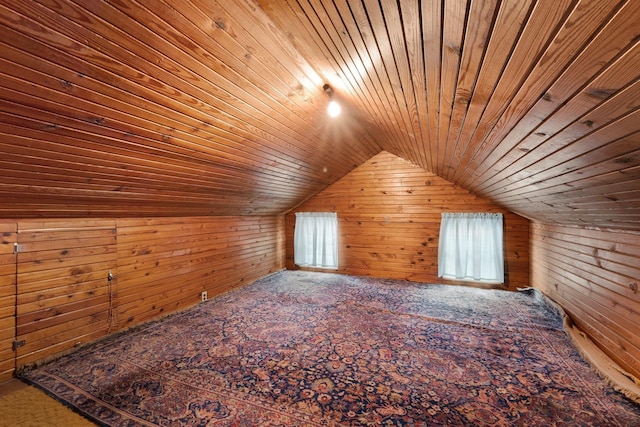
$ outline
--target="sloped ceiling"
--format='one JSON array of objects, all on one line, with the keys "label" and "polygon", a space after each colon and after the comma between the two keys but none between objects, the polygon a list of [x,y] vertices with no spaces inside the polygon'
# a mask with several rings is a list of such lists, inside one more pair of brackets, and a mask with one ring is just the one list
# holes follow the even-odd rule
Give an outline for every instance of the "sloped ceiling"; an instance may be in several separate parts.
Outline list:
[{"label": "sloped ceiling", "polygon": [[[384,149],[528,218],[542,221],[640,230],[640,1],[503,0],[381,1],[258,0],[250,1],[173,0],[0,0],[0,217],[281,214],[311,196]],[[341,117],[330,119],[325,112],[329,97],[322,87],[327,82],[344,109]]]}]

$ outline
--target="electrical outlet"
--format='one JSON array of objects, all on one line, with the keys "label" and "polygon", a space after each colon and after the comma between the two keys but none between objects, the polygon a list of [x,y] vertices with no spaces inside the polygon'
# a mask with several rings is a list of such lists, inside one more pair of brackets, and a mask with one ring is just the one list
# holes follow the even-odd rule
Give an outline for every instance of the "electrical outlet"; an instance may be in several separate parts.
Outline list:
[{"label": "electrical outlet", "polygon": [[202,293],[201,291],[201,301],[207,301],[207,291],[203,291]]}]

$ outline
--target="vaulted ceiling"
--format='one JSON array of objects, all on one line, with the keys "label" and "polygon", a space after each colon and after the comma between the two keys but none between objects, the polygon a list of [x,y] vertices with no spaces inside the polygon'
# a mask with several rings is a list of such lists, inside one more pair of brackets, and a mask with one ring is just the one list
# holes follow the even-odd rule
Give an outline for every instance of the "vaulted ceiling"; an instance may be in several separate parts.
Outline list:
[{"label": "vaulted ceiling", "polygon": [[[540,221],[640,230],[640,1],[630,0],[441,0],[245,0],[0,0],[0,217],[277,214],[284,212],[326,187],[384,149],[519,214]],[[344,113],[335,119],[324,111],[330,99],[322,85],[329,84]]]}]

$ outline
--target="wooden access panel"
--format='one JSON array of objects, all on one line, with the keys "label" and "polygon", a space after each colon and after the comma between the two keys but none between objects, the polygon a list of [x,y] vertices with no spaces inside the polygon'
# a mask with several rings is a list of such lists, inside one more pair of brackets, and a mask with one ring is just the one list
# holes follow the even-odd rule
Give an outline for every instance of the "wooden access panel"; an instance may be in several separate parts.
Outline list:
[{"label": "wooden access panel", "polygon": [[15,369],[15,356],[13,348],[16,326],[15,306],[16,294],[16,257],[14,253],[14,244],[16,241],[16,222],[0,223],[0,234],[1,238],[0,245],[0,382],[8,379],[12,377]]},{"label": "wooden access panel", "polygon": [[49,220],[45,221],[18,221],[18,232],[16,322],[16,365],[21,366],[67,350],[78,344],[90,341],[109,333],[114,326],[113,311],[116,301],[115,282],[117,262],[116,233],[116,220]]}]

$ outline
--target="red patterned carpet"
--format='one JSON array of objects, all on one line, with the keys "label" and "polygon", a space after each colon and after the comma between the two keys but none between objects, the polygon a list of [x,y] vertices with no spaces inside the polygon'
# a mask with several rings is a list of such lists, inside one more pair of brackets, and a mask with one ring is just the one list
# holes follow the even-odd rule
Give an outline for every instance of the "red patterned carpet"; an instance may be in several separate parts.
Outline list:
[{"label": "red patterned carpet", "polygon": [[583,361],[562,328],[562,317],[534,293],[517,293],[316,273],[283,271],[182,312],[86,347],[70,355],[36,369],[24,371],[21,376],[102,425],[113,426],[495,426],[640,426],[640,408],[609,388]]}]

